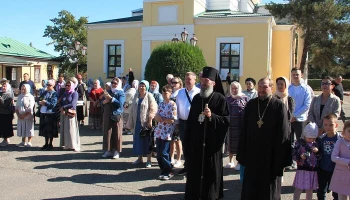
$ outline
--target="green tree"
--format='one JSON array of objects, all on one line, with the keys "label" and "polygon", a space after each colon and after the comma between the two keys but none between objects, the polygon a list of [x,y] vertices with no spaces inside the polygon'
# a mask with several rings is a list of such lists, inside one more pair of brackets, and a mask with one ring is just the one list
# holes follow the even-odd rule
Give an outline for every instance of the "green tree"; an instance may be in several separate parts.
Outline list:
[{"label": "green tree", "polygon": [[[69,48],[74,47],[74,42],[79,41],[83,46],[87,46],[87,29],[85,26],[86,23],[88,23],[87,17],[81,17],[77,20],[75,16],[73,16],[69,11],[63,10],[58,13],[58,17],[49,20],[54,24],[46,26],[43,37],[49,37],[53,41],[46,45],[54,45],[54,51],[60,52],[60,56],[63,60],[61,67],[60,72],[70,72],[75,73],[76,63],[71,63],[69,60],[70,57],[68,53]],[[79,67],[79,72],[86,72],[86,56],[81,56],[81,51],[77,51],[77,58],[79,59],[78,63]]]},{"label": "green tree", "polygon": [[183,42],[175,43],[170,42],[163,44],[154,49],[146,65],[145,74],[146,80],[157,80],[161,86],[167,84],[166,79],[166,75],[169,74],[183,78],[187,72],[191,71],[197,74],[206,66],[206,62],[203,55],[202,51],[199,47],[195,47],[187,43],[181,43]]},{"label": "green tree", "polygon": [[[277,4],[272,2],[266,6],[272,15],[280,19],[286,18],[290,20],[290,22],[298,26],[304,40],[304,46],[302,50],[302,55],[300,59],[300,67],[303,71],[306,64],[311,65],[316,68],[324,70],[326,68],[338,66],[345,67],[349,61],[350,55],[350,47],[349,49],[350,35],[349,17],[350,11],[350,0],[289,0],[289,3],[285,4]],[[309,53],[310,57],[309,61],[307,61],[307,53]]]}]

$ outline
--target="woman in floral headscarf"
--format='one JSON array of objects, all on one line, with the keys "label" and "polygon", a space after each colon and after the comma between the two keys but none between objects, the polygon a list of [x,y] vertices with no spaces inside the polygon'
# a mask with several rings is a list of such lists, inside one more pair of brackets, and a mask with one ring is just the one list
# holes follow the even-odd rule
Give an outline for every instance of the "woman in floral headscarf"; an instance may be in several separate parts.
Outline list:
[{"label": "woman in floral headscarf", "polygon": [[[21,93],[18,97],[16,106],[15,110],[18,117],[17,128],[17,136],[22,137],[22,142],[17,145],[17,146],[24,147],[22,146],[31,147],[32,145],[31,140],[34,135],[34,120],[33,109],[35,104],[35,100],[33,95],[30,93],[31,89],[31,88],[29,84],[23,84],[21,88]],[[28,141],[26,144],[25,140],[27,136],[28,137]]]},{"label": "woman in floral headscarf", "polygon": [[70,81],[66,83],[65,87],[65,91],[62,96],[62,101],[61,99],[60,103],[62,107],[60,108],[61,114],[61,121],[60,119],[61,124],[60,131],[61,131],[60,136],[60,146],[64,146],[64,149],[72,149],[75,151],[80,151],[80,143],[79,128],[76,116],[76,107],[78,98],[78,94],[75,90],[76,85],[75,85],[73,81]]},{"label": "woman in floral headscarf", "polygon": [[96,79],[95,81],[94,79],[94,84],[92,89],[89,95],[90,104],[89,115],[89,123],[90,129],[100,129],[101,125],[101,117],[102,119],[101,112],[101,108],[100,95],[101,97],[103,93],[103,89],[100,86],[100,81]]}]

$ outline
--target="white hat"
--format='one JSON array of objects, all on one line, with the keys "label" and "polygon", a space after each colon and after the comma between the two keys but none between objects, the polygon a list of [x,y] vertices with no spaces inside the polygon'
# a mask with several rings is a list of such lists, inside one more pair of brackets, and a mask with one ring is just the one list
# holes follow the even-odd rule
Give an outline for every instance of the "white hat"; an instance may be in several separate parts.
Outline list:
[{"label": "white hat", "polygon": [[305,127],[303,131],[303,136],[309,138],[317,138],[318,136],[318,125],[317,127],[316,123],[311,122],[309,123],[308,123]]},{"label": "white hat", "polygon": [[7,82],[8,82],[10,81],[5,78],[2,78],[0,81],[0,83]]}]

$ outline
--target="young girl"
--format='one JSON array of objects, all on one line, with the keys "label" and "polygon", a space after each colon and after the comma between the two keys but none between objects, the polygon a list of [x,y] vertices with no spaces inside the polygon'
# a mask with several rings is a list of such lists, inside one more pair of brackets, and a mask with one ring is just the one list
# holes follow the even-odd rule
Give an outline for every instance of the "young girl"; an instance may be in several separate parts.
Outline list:
[{"label": "young girl", "polygon": [[316,141],[315,141],[318,135],[318,126],[314,123],[310,123],[304,128],[302,138],[297,141],[293,150],[293,158],[297,163],[297,169],[293,185],[295,187],[294,196],[294,200],[299,200],[302,192],[304,189],[306,192],[306,200],[312,200],[313,190],[317,189],[318,185],[317,168],[317,158],[318,146]]},{"label": "young girl", "polygon": [[350,195],[350,121],[347,121],[344,125],[342,134],[343,138],[338,139],[334,147],[331,157],[332,161],[336,163],[336,164],[332,177],[329,189],[331,190],[338,193],[338,199],[341,200],[346,200]]}]

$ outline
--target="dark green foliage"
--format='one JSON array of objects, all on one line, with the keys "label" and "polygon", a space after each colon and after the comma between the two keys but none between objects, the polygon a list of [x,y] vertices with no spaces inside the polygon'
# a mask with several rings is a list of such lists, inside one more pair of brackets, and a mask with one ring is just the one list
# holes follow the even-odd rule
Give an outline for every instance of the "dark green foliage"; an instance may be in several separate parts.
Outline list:
[{"label": "dark green foliage", "polygon": [[167,74],[172,74],[184,80],[186,72],[192,71],[197,74],[206,66],[206,62],[202,53],[202,50],[198,47],[194,47],[187,43],[181,43],[183,42],[175,43],[170,42],[161,45],[155,48],[152,53],[147,63],[145,71],[145,79],[150,81],[155,79],[159,83],[161,87],[167,84],[166,79]]},{"label": "dark green foliage", "polygon": [[[338,66],[345,67],[349,65],[350,53],[350,20],[349,16],[350,12],[350,0],[289,0],[289,3],[285,4],[277,4],[272,2],[265,7],[272,13],[272,15],[280,19],[286,18],[289,19],[290,23],[296,25],[300,28],[299,32],[304,39],[304,47],[302,51],[301,63],[299,67],[303,70],[306,64],[310,65],[323,71],[328,68],[332,68]],[[306,56],[309,52],[309,61]]]},{"label": "dark green foliage", "polygon": [[[55,51],[60,52],[60,57],[63,58],[63,62],[61,63],[61,67],[60,72],[65,72],[70,71],[71,73],[75,73],[76,63],[69,63],[68,49],[72,46],[74,49],[74,42],[78,40],[81,44],[81,46],[87,46],[87,29],[85,26],[86,23],[88,23],[87,17],[81,17],[77,20],[69,11],[63,10],[58,13],[58,18],[49,19],[54,25],[47,25],[44,33],[43,37],[49,37],[53,41],[46,45],[54,45]],[[78,62],[79,66],[79,72],[86,72],[86,62],[87,64],[86,56],[82,56],[79,50],[77,56],[79,60]]]},{"label": "dark green foliage", "polygon": [[[311,88],[315,91],[320,91],[321,89],[321,81],[323,80],[319,79],[308,79],[308,86],[309,84]],[[349,91],[350,89],[350,80],[344,79],[342,82],[342,83],[344,90]]]}]

